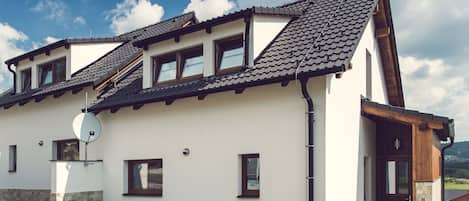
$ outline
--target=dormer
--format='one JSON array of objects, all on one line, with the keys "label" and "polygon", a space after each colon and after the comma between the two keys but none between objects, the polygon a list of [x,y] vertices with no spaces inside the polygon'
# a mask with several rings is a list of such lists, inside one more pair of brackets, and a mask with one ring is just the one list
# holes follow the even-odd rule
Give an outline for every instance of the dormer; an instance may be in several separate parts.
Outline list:
[{"label": "dormer", "polygon": [[301,11],[283,8],[266,8],[254,7],[199,23],[188,24],[173,31],[159,35],[139,39],[134,45],[144,49],[143,56],[143,88],[149,88],[174,84],[180,82],[218,75],[234,73],[253,66],[255,60],[270,43],[284,28],[292,19],[302,15]]},{"label": "dormer", "polygon": [[14,67],[14,71],[16,75],[15,82],[16,93],[23,93],[32,90],[45,87],[71,79],[72,75],[112,50],[124,42],[126,40],[115,38],[96,38],[94,39],[65,39],[34,50],[14,58],[10,59],[5,62],[10,68]]}]

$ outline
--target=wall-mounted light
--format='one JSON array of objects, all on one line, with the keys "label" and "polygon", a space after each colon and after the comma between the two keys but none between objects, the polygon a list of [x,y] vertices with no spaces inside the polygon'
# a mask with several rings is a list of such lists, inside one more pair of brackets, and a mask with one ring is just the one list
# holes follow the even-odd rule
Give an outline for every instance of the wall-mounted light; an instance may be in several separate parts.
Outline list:
[{"label": "wall-mounted light", "polygon": [[43,146],[44,145],[44,141],[42,140],[41,139],[38,143],[39,146]]},{"label": "wall-mounted light", "polygon": [[184,156],[186,156],[190,155],[190,149],[188,148],[183,149],[183,152],[182,152]]}]

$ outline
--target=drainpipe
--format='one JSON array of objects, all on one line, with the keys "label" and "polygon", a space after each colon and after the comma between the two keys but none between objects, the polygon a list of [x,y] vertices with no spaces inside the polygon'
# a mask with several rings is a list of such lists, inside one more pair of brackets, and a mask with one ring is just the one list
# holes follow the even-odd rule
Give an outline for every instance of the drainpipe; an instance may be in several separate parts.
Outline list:
[{"label": "drainpipe", "polygon": [[247,67],[250,65],[250,60],[249,62],[250,54],[249,50],[250,48],[251,27],[251,16],[246,16],[244,19],[246,25],[245,26],[244,46],[244,66]]},{"label": "drainpipe", "polygon": [[304,99],[305,99],[307,106],[306,116],[307,115],[308,142],[306,146],[308,154],[308,174],[307,178],[308,182],[308,201],[314,201],[314,120],[314,104],[307,87],[308,79],[302,79],[300,80],[301,84],[301,91]]},{"label": "drainpipe", "polygon": [[8,69],[13,75],[13,82],[14,80],[13,85],[13,91],[11,93],[13,96],[16,92],[17,79],[16,72],[12,70],[11,65],[12,64],[8,64]]},{"label": "drainpipe", "polygon": [[444,201],[445,201],[445,151],[449,148],[453,146],[454,142],[454,137],[450,137],[450,144],[443,147],[441,152],[442,156],[441,165],[441,173],[442,177],[441,182],[441,200]]}]

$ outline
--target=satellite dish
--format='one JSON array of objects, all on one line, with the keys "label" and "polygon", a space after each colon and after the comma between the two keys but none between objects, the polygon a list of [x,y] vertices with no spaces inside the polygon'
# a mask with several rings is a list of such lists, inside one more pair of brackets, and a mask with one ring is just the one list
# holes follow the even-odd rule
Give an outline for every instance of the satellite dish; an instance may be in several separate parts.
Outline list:
[{"label": "satellite dish", "polygon": [[87,144],[95,141],[100,137],[101,131],[101,124],[98,118],[92,113],[81,113],[74,118],[73,123],[73,130],[78,139],[83,142]]}]

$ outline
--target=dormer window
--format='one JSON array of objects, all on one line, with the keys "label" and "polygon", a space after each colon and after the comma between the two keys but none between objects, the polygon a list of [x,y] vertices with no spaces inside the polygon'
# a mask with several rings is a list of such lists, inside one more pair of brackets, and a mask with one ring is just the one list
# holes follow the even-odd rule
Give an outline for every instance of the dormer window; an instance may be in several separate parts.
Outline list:
[{"label": "dormer window", "polygon": [[39,86],[41,87],[60,82],[65,80],[66,74],[66,58],[62,58],[45,64],[39,65],[40,74],[39,78],[40,82]]},{"label": "dormer window", "polygon": [[22,71],[21,72],[21,92],[25,92],[31,90],[31,72],[32,72],[30,68]]},{"label": "dormer window", "polygon": [[172,53],[160,56],[154,57],[153,61],[154,65],[155,79],[154,81],[155,85],[169,84],[175,82],[185,80],[190,80],[200,78],[203,76],[204,61],[203,56],[203,46],[197,47]]},{"label": "dormer window", "polygon": [[243,35],[239,35],[237,36],[220,40],[216,42],[216,70],[217,74],[224,74],[238,71],[242,67],[245,65],[245,58],[244,53],[245,53],[243,41]]}]

